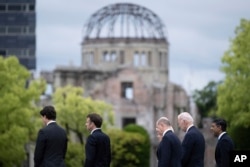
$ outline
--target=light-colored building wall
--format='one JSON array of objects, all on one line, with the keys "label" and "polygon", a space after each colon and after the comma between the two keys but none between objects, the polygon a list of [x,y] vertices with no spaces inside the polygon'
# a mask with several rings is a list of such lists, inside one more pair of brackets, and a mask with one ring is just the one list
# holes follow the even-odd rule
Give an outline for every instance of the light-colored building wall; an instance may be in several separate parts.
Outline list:
[{"label": "light-colored building wall", "polygon": [[[141,40],[134,38],[129,39],[123,38],[111,39],[107,38],[106,40],[102,39],[101,40],[95,39],[87,40],[83,42],[82,47],[82,67],[88,69],[98,69],[104,71],[110,71],[126,67],[131,68],[135,68],[141,72],[146,83],[154,82],[158,82],[166,84],[168,81],[168,44],[165,40],[161,39],[141,39]],[[135,61],[135,56],[138,52],[139,61]],[[105,60],[104,54],[107,53],[108,60]],[[115,53],[115,58],[113,61],[112,53]],[[144,57],[145,61],[141,61],[142,57]]]}]

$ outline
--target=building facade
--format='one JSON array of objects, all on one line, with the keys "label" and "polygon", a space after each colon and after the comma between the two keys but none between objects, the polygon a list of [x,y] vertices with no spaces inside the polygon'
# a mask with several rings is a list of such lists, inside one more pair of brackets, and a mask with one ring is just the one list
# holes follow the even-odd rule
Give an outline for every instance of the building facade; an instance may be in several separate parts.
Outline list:
[{"label": "building facade", "polygon": [[4,57],[13,55],[17,57],[20,63],[30,70],[36,70],[36,0],[0,0],[0,56],[4,56]]}]

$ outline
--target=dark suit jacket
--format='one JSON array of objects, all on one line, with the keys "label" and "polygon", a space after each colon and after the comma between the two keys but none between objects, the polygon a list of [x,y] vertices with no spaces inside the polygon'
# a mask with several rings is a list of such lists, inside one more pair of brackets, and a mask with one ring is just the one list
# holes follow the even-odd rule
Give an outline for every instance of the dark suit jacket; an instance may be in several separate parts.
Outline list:
[{"label": "dark suit jacket", "polygon": [[65,130],[60,127],[54,122],[48,125],[39,131],[38,136],[36,143],[36,145],[34,157],[35,167],[65,167],[64,160],[67,148],[67,136]]},{"label": "dark suit jacket", "polygon": [[111,152],[110,139],[106,134],[101,131],[101,129],[97,129],[88,137],[87,142],[85,146],[86,157],[84,167],[108,167],[110,166],[111,158]]},{"label": "dark suit jacket", "polygon": [[158,163],[158,167],[181,167],[181,145],[180,141],[174,133],[170,130],[169,129],[164,135],[158,147],[157,152]]},{"label": "dark suit jacket", "polygon": [[182,143],[182,167],[203,167],[204,165],[204,161],[205,145],[205,141],[204,137],[200,131],[194,126],[190,127],[185,135],[185,136]]},{"label": "dark suit jacket", "polygon": [[226,133],[221,136],[221,137],[218,141],[216,147],[215,154],[216,166],[219,167],[229,167],[230,159],[229,161],[230,155],[230,150],[231,152],[234,148],[234,145],[232,139],[226,134],[228,133]]}]

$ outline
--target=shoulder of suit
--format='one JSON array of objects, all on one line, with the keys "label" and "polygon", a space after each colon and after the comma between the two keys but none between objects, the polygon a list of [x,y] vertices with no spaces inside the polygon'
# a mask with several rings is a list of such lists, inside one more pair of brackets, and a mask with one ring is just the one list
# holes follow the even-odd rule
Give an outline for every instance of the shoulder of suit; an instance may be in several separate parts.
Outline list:
[{"label": "shoulder of suit", "polygon": [[221,137],[220,139],[231,139],[229,135],[226,133],[224,133]]},{"label": "shoulder of suit", "polygon": [[99,128],[94,130],[93,130],[92,134],[93,134],[97,132],[101,132],[103,131]]},{"label": "shoulder of suit", "polygon": [[197,131],[197,129],[194,125],[192,126],[188,129],[186,133],[194,131]]}]

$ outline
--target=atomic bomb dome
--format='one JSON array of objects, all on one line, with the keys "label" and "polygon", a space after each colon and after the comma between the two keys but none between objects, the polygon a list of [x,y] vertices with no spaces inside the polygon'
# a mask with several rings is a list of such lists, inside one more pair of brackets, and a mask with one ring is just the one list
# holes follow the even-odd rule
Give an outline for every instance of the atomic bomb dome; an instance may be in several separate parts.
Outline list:
[{"label": "atomic bomb dome", "polygon": [[104,71],[111,71],[123,68],[132,68],[138,71],[146,71],[147,75],[143,76],[144,79],[149,81],[156,80],[166,84],[168,79],[168,43],[165,34],[165,27],[160,18],[150,10],[141,6],[129,3],[116,3],[102,8],[90,16],[84,27],[84,35],[82,45],[82,67],[89,69],[96,69]]},{"label": "atomic bomb dome", "polygon": [[[84,96],[104,101],[112,105],[114,113],[116,127],[122,128],[131,123],[137,124],[142,126],[149,132],[152,144],[151,151],[152,155],[154,155],[156,146],[158,142],[155,136],[155,122],[159,117],[167,115],[174,129],[179,129],[176,120],[178,113],[185,111],[189,111],[189,98],[184,89],[179,86],[174,84],[169,81],[169,49],[169,45],[166,36],[165,26],[159,17],[152,11],[144,7],[129,3],[118,3],[107,6],[100,9],[91,15],[84,25],[81,47],[81,63],[80,67],[75,67],[71,66],[62,68],[55,69],[53,74],[54,78],[53,87],[62,87],[68,85],[78,86],[84,88]],[[157,161],[154,156],[151,156],[151,167],[154,167]]]},{"label": "atomic bomb dome", "polygon": [[137,5],[129,3],[116,3],[118,4],[113,4],[102,8],[93,14],[92,15],[87,22],[84,27],[84,32],[85,38],[99,38],[103,37],[112,38],[125,38],[129,37],[136,38],[156,38],[161,39],[166,37],[164,33],[165,29],[164,25],[159,17],[155,13],[148,9],[144,7]]}]

